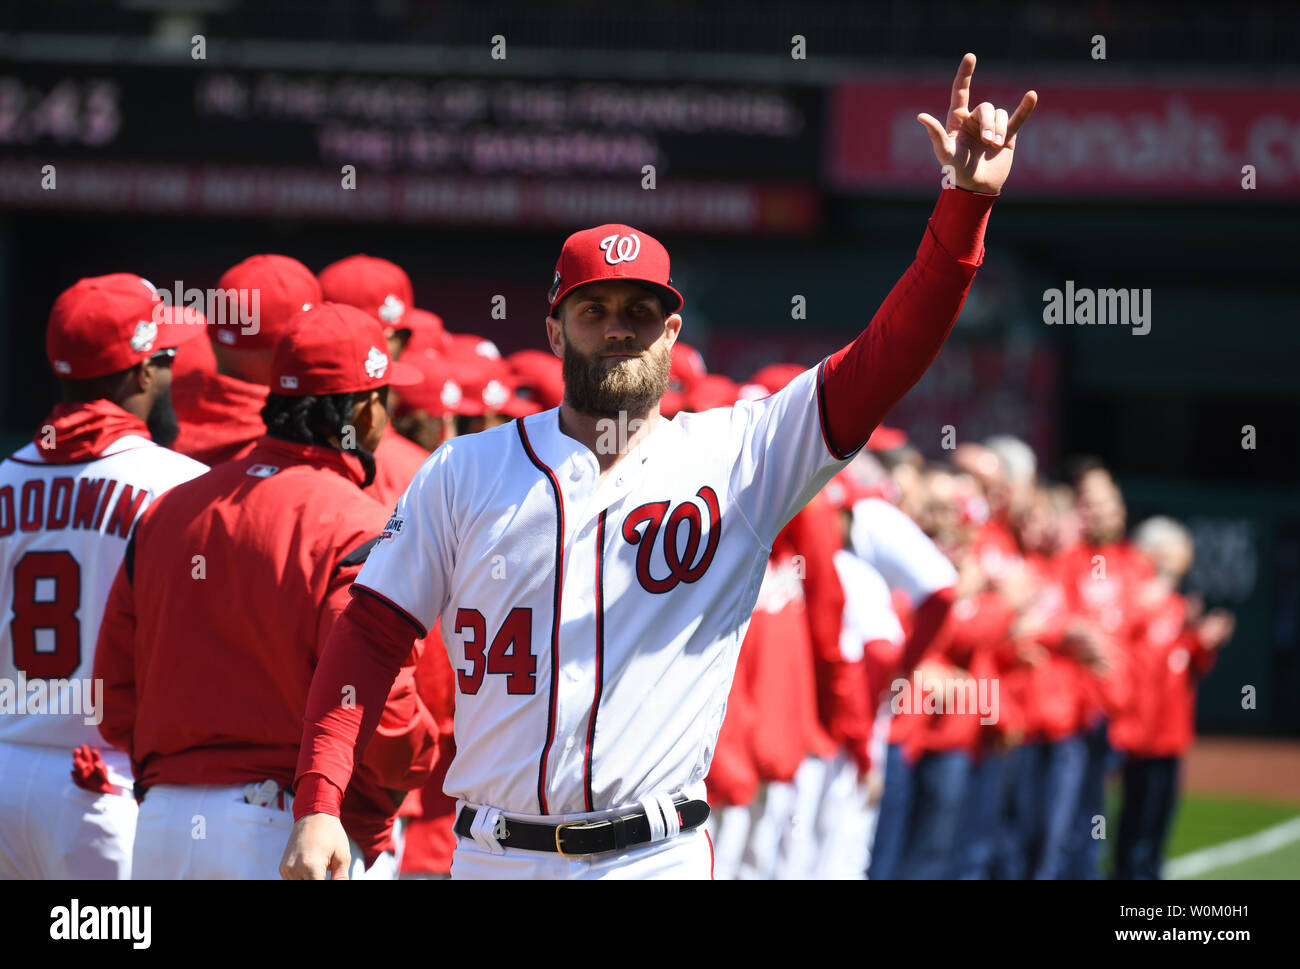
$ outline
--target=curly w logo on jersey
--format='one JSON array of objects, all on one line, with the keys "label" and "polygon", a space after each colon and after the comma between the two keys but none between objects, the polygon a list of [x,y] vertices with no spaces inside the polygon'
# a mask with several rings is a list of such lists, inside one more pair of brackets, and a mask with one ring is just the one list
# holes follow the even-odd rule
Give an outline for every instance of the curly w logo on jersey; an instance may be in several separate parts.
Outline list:
[{"label": "curly w logo on jersey", "polygon": [[[636,575],[641,586],[651,593],[660,594],[669,592],[681,582],[694,583],[704,575],[713,559],[721,533],[721,515],[716,491],[705,485],[697,493],[705,504],[709,518],[708,534],[702,554],[696,559],[702,539],[703,520],[699,507],[692,500],[679,503],[668,516],[663,543],[663,554],[669,573],[665,578],[652,577],[651,556],[657,546],[661,527],[670,503],[666,501],[648,503],[635,508],[625,519],[621,533],[629,543],[639,546],[636,561]],[[679,538],[682,524],[687,526],[685,550],[679,553]]]}]

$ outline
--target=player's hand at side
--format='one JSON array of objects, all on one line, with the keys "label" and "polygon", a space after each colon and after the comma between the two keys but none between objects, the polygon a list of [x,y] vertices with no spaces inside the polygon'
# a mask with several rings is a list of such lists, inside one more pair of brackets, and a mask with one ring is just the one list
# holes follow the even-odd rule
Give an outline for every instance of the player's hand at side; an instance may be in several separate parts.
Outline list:
[{"label": "player's hand at side", "polygon": [[952,89],[949,112],[944,124],[925,112],[916,116],[928,133],[940,166],[952,166],[956,186],[970,191],[988,194],[998,194],[1010,171],[1017,133],[1037,105],[1037,93],[1032,90],[1026,92],[1012,115],[988,102],[969,107],[971,82],[976,62],[975,54],[967,53],[961,61]]},{"label": "player's hand at side", "polygon": [[322,880],[328,877],[335,880],[346,880],[351,858],[346,834],[339,819],[326,813],[307,814],[296,822],[290,834],[279,868],[283,880]]}]

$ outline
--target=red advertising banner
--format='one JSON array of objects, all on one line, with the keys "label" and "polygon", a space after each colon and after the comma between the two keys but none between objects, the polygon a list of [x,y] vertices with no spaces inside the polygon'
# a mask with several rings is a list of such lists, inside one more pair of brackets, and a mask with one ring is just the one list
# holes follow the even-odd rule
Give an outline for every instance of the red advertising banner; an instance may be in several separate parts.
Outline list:
[{"label": "red advertising banner", "polygon": [[[1045,81],[984,83],[978,71],[973,82],[973,104],[985,101],[1013,110],[1025,90],[1033,86],[1041,101],[1016,149],[1016,161],[1009,183],[1015,191],[1057,196],[1116,197],[1300,196],[1300,86],[1222,83],[1134,82],[1121,84]],[[835,189],[857,191],[912,189],[932,191],[942,180],[927,137],[916,116],[921,110],[943,119],[949,95],[947,87],[926,82],[863,81],[841,83],[832,92],[828,178]]]}]

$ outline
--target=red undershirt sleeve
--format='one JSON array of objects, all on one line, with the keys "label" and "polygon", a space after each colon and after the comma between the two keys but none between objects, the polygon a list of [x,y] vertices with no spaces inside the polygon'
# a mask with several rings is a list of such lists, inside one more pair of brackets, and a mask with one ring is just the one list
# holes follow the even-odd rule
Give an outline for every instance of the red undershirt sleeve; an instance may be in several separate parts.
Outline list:
[{"label": "red undershirt sleeve", "polygon": [[824,367],[822,393],[829,442],[837,456],[846,457],[855,452],[903,395],[916,383],[934,359],[956,321],[984,253],[983,236],[995,197],[954,188],[942,191],[912,264],[891,291],[868,325],[854,341],[828,358]]},{"label": "red undershirt sleeve", "polygon": [[339,814],[342,797],[352,775],[355,760],[361,756],[380,719],[393,684],[416,639],[426,634],[411,618],[360,586],[353,586],[353,598],[333,626],[312,680],[295,780],[294,820],[312,813]]}]

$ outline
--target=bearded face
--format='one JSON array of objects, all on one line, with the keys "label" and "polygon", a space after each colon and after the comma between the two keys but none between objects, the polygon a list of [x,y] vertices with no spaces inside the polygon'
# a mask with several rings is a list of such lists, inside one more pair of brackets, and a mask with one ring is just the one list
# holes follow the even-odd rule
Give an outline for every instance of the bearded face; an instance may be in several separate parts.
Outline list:
[{"label": "bearded face", "polygon": [[[658,403],[668,387],[671,357],[666,341],[658,341],[648,349],[636,347],[605,347],[591,356],[580,353],[567,338],[567,329],[562,366],[566,400],[578,412],[597,417],[617,418],[620,414],[640,414]],[[639,354],[635,356],[603,357],[613,352]]]}]

